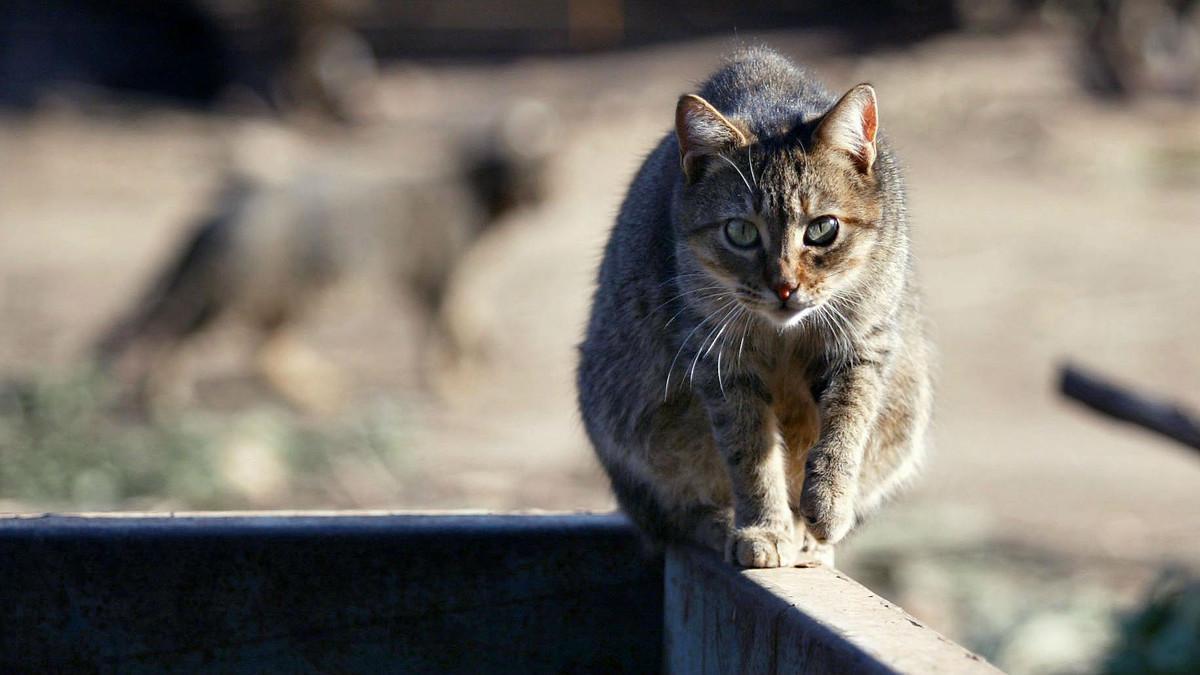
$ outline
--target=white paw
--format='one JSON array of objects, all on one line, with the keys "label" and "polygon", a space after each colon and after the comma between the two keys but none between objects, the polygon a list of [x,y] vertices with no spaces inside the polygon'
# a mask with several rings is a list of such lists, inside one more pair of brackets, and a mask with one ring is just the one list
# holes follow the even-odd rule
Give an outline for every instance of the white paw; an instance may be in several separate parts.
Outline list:
[{"label": "white paw", "polygon": [[744,567],[759,568],[769,568],[795,565],[798,558],[798,550],[790,527],[753,526],[735,529],[726,543],[726,560]]}]

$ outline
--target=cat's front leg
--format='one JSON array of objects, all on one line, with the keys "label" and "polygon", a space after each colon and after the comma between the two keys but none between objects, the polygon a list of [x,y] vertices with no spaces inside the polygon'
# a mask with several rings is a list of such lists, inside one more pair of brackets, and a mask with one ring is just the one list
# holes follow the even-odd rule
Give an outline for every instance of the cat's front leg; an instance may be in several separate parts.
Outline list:
[{"label": "cat's front leg", "polygon": [[722,390],[707,392],[705,401],[716,445],[724,460],[730,477],[734,504],[734,521],[725,549],[726,560],[747,567],[774,567],[795,565],[798,552],[788,497],[782,450],[778,439],[776,419],[769,406],[770,396],[768,389],[757,376],[746,375],[727,379]]},{"label": "cat's front leg", "polygon": [[800,507],[809,532],[821,543],[834,544],[841,540],[855,524],[855,499],[857,495],[860,471],[869,434],[879,410],[882,393],[881,367],[876,361],[871,361],[851,366],[832,380],[822,399],[822,431],[819,441],[808,453]]}]

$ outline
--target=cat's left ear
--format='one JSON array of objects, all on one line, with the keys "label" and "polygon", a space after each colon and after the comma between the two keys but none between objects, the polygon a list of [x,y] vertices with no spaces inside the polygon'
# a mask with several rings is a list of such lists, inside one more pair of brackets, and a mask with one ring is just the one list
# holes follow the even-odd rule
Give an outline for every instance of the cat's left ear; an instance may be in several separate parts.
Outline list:
[{"label": "cat's left ear", "polygon": [[731,149],[745,145],[747,140],[744,134],[727,118],[703,98],[692,93],[679,98],[676,113],[676,131],[679,147],[681,164],[684,172],[689,180],[694,180],[698,174],[699,160],[707,156],[716,155]]},{"label": "cat's left ear", "polygon": [[878,113],[876,95],[872,86],[864,83],[856,86],[847,92],[831,109],[821,121],[815,133],[816,140],[836,149],[847,152],[854,160],[861,173],[869,174],[877,157],[876,138],[878,127]]}]

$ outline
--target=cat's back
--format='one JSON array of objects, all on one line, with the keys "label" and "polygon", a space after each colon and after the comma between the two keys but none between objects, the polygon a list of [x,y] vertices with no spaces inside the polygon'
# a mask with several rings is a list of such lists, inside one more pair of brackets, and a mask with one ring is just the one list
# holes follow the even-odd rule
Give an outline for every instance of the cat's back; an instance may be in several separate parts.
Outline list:
[{"label": "cat's back", "polygon": [[724,63],[700,88],[698,94],[727,116],[735,116],[749,125],[752,132],[759,137],[769,137],[795,125],[797,121],[808,122],[820,116],[832,106],[836,99],[825,87],[806,70],[778,52],[766,47],[752,47],[739,50],[726,59]]}]

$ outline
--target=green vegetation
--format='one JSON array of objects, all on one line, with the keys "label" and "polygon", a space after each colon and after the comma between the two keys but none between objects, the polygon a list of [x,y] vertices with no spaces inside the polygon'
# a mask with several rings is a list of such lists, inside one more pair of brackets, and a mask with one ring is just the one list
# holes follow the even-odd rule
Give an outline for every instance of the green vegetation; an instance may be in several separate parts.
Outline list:
[{"label": "green vegetation", "polygon": [[1163,574],[1150,591],[1143,605],[1128,615],[1121,624],[1120,637],[1110,654],[1105,671],[1113,675],[1140,674],[1155,675],[1200,673],[1200,580],[1182,572],[1172,571]]},{"label": "green vegetation", "polygon": [[383,489],[396,481],[405,446],[403,416],[392,406],[380,404],[353,418],[328,423],[305,420],[279,408],[259,407],[227,416],[189,410],[137,420],[119,411],[106,381],[90,372],[43,375],[26,383],[0,385],[0,498],[22,509],[75,510],[152,510],[345,507],[358,505],[355,494],[359,485],[347,484],[367,475]]}]

